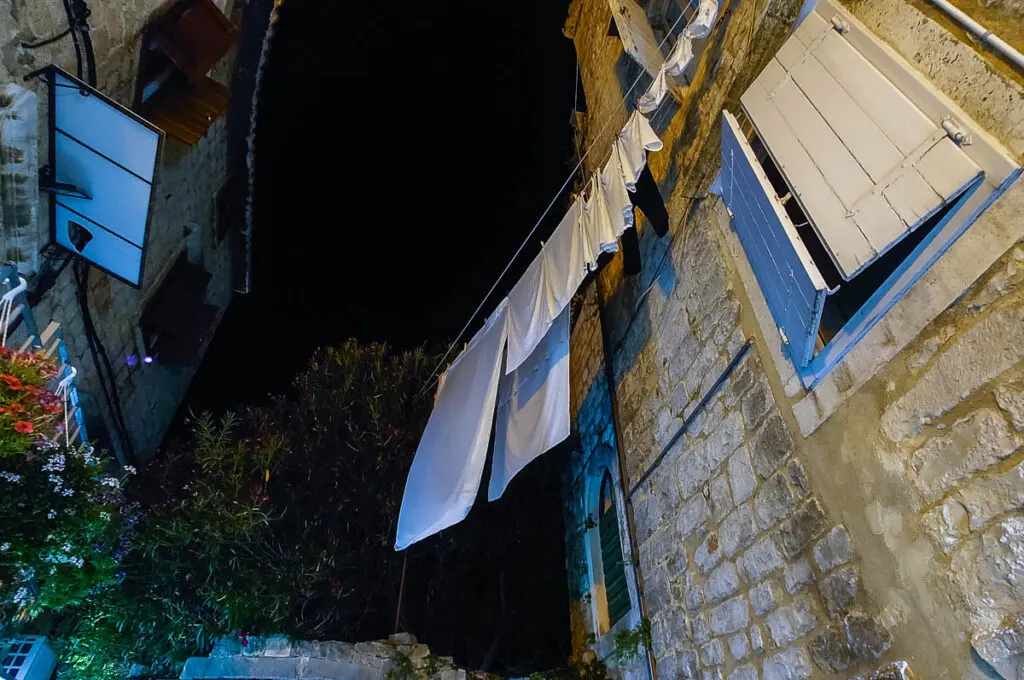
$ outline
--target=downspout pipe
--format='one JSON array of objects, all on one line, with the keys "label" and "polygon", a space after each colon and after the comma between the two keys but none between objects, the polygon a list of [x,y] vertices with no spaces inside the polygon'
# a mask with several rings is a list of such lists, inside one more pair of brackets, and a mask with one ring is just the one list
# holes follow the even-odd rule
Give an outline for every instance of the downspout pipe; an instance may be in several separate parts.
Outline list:
[{"label": "downspout pipe", "polygon": [[982,42],[1016,65],[1019,70],[1024,71],[1024,55],[947,0],[928,0],[933,4],[951,17]]}]

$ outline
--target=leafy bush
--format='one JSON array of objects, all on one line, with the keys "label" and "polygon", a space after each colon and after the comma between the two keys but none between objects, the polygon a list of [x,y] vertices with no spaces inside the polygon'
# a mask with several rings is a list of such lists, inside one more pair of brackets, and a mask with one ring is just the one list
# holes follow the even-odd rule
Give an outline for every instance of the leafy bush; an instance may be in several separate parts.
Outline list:
[{"label": "leafy bush", "polygon": [[0,459],[0,617],[30,619],[45,610],[58,612],[113,584],[117,577],[121,527],[121,479],[101,473],[107,461],[87,447],[70,447],[46,442],[18,455],[8,453]]},{"label": "leafy bush", "polygon": [[241,627],[276,629],[293,613],[290,606],[312,576],[304,571],[301,559],[280,552],[273,544],[268,527],[273,515],[266,484],[281,441],[277,438],[237,438],[235,420],[230,415],[217,423],[208,417],[198,420],[193,446],[175,451],[146,470],[130,488],[131,500],[142,515],[121,564],[124,576],[118,587],[100,592],[66,621],[68,643],[61,678],[121,678],[130,664],[142,664],[156,673],[173,673],[186,657],[207,651],[213,640]]}]

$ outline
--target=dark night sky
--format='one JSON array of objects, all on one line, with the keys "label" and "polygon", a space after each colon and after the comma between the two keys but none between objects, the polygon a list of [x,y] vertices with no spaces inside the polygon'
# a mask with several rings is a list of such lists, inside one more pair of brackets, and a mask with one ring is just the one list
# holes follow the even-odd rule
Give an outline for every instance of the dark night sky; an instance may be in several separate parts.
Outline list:
[{"label": "dark night sky", "polygon": [[[574,93],[575,65],[572,43],[561,34],[569,0],[516,0],[346,3],[322,0],[290,0],[285,3],[264,86],[257,137],[257,192],[253,292],[234,300],[196,378],[186,405],[219,410],[259,401],[269,392],[282,392],[316,347],[354,338],[384,341],[401,348],[425,344],[440,346],[455,335],[565,179],[571,152],[570,112]],[[538,251],[540,237],[548,235],[564,211],[564,195],[472,327],[467,338]]]}]

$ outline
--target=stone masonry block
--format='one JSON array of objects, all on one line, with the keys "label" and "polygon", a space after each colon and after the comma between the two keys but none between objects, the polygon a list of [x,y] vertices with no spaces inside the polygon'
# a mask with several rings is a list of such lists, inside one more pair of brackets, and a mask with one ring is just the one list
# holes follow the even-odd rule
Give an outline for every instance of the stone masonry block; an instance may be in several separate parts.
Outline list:
[{"label": "stone masonry block", "polygon": [[719,537],[722,549],[727,557],[731,557],[739,550],[748,546],[756,537],[756,529],[751,504],[747,503],[737,508],[723,520],[719,528]]},{"label": "stone masonry block", "polygon": [[758,680],[759,676],[756,667],[751,664],[745,664],[734,669],[728,677],[728,680]]},{"label": "stone masonry block", "polygon": [[1021,509],[1024,505],[1024,463],[1020,463],[1006,471],[976,478],[955,495],[967,510],[969,517],[969,526],[972,531],[977,531],[997,516]]},{"label": "stone masonry block", "polygon": [[774,405],[774,400],[765,375],[761,372],[754,381],[751,389],[743,399],[741,409],[744,420],[748,429],[754,429],[768,413]]},{"label": "stone masonry block", "polygon": [[683,450],[678,466],[678,489],[681,497],[687,497],[702,487],[710,478],[710,469],[702,446],[692,446]]},{"label": "stone masonry block", "polygon": [[720,665],[725,663],[725,652],[723,644],[720,639],[713,639],[701,647],[701,659],[704,664],[713,666]]},{"label": "stone masonry block", "polygon": [[818,585],[822,600],[829,614],[833,617],[838,617],[846,614],[857,598],[858,586],[858,570],[853,566],[840,569],[822,578]]},{"label": "stone masonry block", "polygon": [[763,667],[763,680],[807,680],[811,675],[812,671],[810,662],[804,649],[800,647],[791,647],[765,660]]},{"label": "stone masonry block", "polygon": [[739,589],[740,581],[736,568],[733,563],[728,561],[721,564],[711,572],[705,585],[704,592],[705,601],[710,604],[717,602],[733,594]]},{"label": "stone masonry block", "polygon": [[813,576],[809,562],[803,557],[786,568],[783,579],[786,591],[791,595],[802,586],[813,583]]},{"label": "stone masonry block", "polygon": [[762,631],[760,626],[755,625],[750,628],[751,651],[756,654],[761,654],[764,650],[764,640]]},{"label": "stone masonry block", "polygon": [[711,481],[710,486],[711,505],[712,517],[715,522],[719,521],[734,507],[732,499],[727,475],[723,473]]},{"label": "stone masonry block", "polygon": [[818,499],[813,497],[798,508],[795,514],[780,526],[780,534],[782,549],[788,557],[793,558],[805,549],[808,544],[822,534],[827,526],[827,519]]},{"label": "stone masonry block", "polygon": [[711,630],[714,635],[721,635],[735,632],[749,625],[750,621],[749,609],[744,596],[737,596],[720,604],[711,611]]},{"label": "stone masonry block", "polygon": [[840,525],[833,528],[828,535],[816,544],[814,548],[814,559],[819,568],[824,572],[852,560],[854,555],[849,537],[844,527]]},{"label": "stone masonry block", "polygon": [[777,584],[771,580],[767,580],[751,588],[749,592],[749,598],[755,614],[759,616],[763,616],[776,608],[781,596],[781,590]]},{"label": "stone masonry block", "polygon": [[756,433],[751,446],[751,453],[754,467],[759,475],[763,478],[768,478],[793,451],[794,446],[792,438],[781,416],[776,413],[771,415]]},{"label": "stone masonry block", "polygon": [[1010,418],[1015,428],[1020,432],[1024,432],[1024,384],[1018,382],[1016,383],[1001,385],[996,389],[995,394],[996,399],[999,406]]},{"label": "stone masonry block", "polygon": [[711,632],[707,617],[702,613],[699,612],[687,617],[690,639],[697,644],[702,644],[711,638]]},{"label": "stone masonry block", "polygon": [[694,561],[701,573],[707,573],[716,566],[722,557],[722,551],[718,533],[712,532],[706,536],[704,540],[695,552]]},{"label": "stone masonry block", "polygon": [[796,499],[787,480],[788,475],[784,472],[779,472],[764,482],[755,499],[755,507],[758,524],[762,530],[768,529],[777,522],[789,517],[796,505]]},{"label": "stone masonry block", "polygon": [[750,652],[748,640],[745,632],[741,631],[729,638],[729,649],[734,659],[738,660],[742,660],[746,658]]},{"label": "stone masonry block", "polygon": [[819,618],[814,613],[811,599],[805,594],[797,597],[790,603],[779,608],[764,619],[775,644],[781,647],[787,645],[817,627]]},{"label": "stone masonry block", "polygon": [[702,526],[709,516],[709,510],[707,502],[702,494],[698,493],[682,503],[676,525],[677,533],[680,539],[686,539],[697,529]]},{"label": "stone masonry block", "polygon": [[801,463],[796,458],[792,458],[787,464],[787,470],[790,481],[795,489],[798,496],[802,499],[807,497],[810,492],[810,485],[804,469]]},{"label": "stone masonry block", "polygon": [[742,503],[752,496],[756,487],[757,481],[745,446],[741,446],[730,458],[728,464],[728,474],[732,489],[733,501],[738,504]]},{"label": "stone masonry block", "polygon": [[740,571],[745,581],[749,583],[755,583],[762,580],[771,573],[783,565],[783,560],[776,546],[774,538],[767,534],[753,544],[743,555],[740,559]]},{"label": "stone masonry block", "polygon": [[1015,306],[996,310],[964,333],[935,358],[932,364],[913,387],[885,411],[881,420],[883,431],[890,441],[898,442],[919,432],[924,424],[947,413],[980,388],[1024,358],[1024,307]]},{"label": "stone masonry block", "polygon": [[703,669],[701,675],[701,680],[723,680],[722,672],[720,667],[716,666],[709,668]]},{"label": "stone masonry block", "polygon": [[915,474],[914,481],[918,488],[928,501],[936,501],[951,487],[973,474],[989,467],[1010,455],[1024,443],[1024,439],[1012,433],[1000,413],[993,409],[982,409],[971,416],[954,423],[948,436],[937,437],[930,440],[910,457],[910,465]]},{"label": "stone masonry block", "polygon": [[716,470],[723,461],[727,458],[743,443],[745,436],[745,431],[742,419],[739,413],[734,412],[726,415],[707,439],[707,449],[708,463],[712,471]]}]

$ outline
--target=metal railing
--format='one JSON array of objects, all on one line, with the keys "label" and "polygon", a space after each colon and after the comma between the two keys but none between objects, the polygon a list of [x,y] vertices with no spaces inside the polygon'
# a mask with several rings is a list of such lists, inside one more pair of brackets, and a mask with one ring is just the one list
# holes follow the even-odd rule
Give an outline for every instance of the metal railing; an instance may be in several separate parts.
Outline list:
[{"label": "metal railing", "polygon": [[[9,310],[6,321],[6,327],[3,331],[5,343],[13,341],[11,337],[17,329],[20,343],[15,349],[21,352],[32,350],[41,352],[48,358],[56,357],[59,362],[59,369],[52,388],[66,399],[65,425],[68,444],[88,444],[84,416],[82,412],[76,382],[77,370],[69,364],[69,357],[60,323],[52,320],[41,332],[26,296],[27,286],[14,265],[0,265],[0,281],[6,288],[4,297],[8,300]],[[19,326],[25,331],[22,337]]]}]

